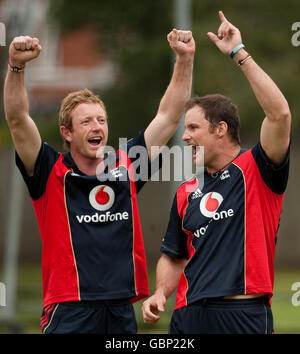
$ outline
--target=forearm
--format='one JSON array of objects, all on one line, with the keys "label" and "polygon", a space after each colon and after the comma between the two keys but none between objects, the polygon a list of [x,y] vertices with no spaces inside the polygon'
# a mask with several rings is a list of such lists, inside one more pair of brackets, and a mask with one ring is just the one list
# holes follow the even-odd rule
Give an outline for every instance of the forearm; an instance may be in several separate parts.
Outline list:
[{"label": "forearm", "polygon": [[188,260],[182,259],[174,259],[167,256],[163,254],[159,260],[157,265],[156,274],[156,283],[155,294],[159,294],[163,296],[167,299],[176,290],[180,276]]},{"label": "forearm", "polygon": [[[275,121],[287,116],[290,114],[288,103],[282,93],[274,82],[259,66],[254,60],[255,59],[251,58],[241,65],[240,64],[240,68],[248,80],[255,95],[258,102],[265,113],[267,118]],[[240,49],[233,58],[236,63],[241,60],[247,56],[247,52],[243,49]]]},{"label": "forearm", "polygon": [[160,318],[159,313],[164,311],[166,302],[168,298],[176,289],[180,275],[182,272],[187,262],[187,259],[174,259],[164,254],[163,254],[159,260],[157,265],[156,274],[156,289],[153,295],[144,302],[142,307],[143,315],[144,322],[151,324],[156,323]]},{"label": "forearm", "polygon": [[192,83],[193,63],[194,55],[187,54],[182,56],[177,56],[171,81],[160,103],[158,113],[160,115],[165,115],[169,119],[170,123],[178,124],[184,113],[185,105],[190,98],[191,94]]},{"label": "forearm", "polygon": [[151,161],[155,158],[157,154],[152,154],[151,149],[152,146],[164,146],[172,136],[176,130],[180,121],[184,114],[185,105],[190,98],[192,82],[193,60],[193,56],[189,55],[185,57],[177,57],[171,81],[160,103],[157,115],[148,126],[145,132],[145,139]]},{"label": "forearm", "polygon": [[24,72],[16,73],[12,72],[8,70],[4,86],[4,99],[5,115],[7,120],[10,127],[20,124],[29,114],[28,112],[29,110],[27,92],[25,86]]},{"label": "forearm", "polygon": [[184,113],[185,105],[189,99],[191,94],[193,63],[195,48],[195,44],[191,31],[178,31],[174,29],[167,36],[170,46],[175,52],[177,56],[172,77],[169,85],[163,97],[160,102],[158,112],[145,131],[145,140],[149,156],[152,161],[157,155],[151,153],[151,147],[153,146],[158,147],[166,145],[169,140],[175,132]]}]

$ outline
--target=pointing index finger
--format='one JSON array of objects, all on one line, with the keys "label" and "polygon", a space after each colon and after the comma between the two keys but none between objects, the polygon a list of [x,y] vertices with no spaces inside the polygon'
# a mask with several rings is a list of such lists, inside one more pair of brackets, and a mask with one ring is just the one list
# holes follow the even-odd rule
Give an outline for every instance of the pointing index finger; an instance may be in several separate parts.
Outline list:
[{"label": "pointing index finger", "polygon": [[222,23],[227,21],[227,20],[223,12],[221,11],[219,11],[219,17]]}]

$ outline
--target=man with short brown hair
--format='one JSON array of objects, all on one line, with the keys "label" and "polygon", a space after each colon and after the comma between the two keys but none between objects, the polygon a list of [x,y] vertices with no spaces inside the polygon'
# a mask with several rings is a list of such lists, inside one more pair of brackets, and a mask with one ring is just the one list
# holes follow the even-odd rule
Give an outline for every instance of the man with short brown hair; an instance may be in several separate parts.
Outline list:
[{"label": "man with short brown hair", "polygon": [[184,182],[177,190],[172,206],[169,224],[161,246],[162,255],[157,264],[155,293],[143,303],[143,316],[146,323],[156,323],[159,319],[159,312],[163,311],[167,299],[177,287],[176,303],[171,322],[170,330],[171,334],[194,333],[207,334],[244,333],[273,333],[273,320],[270,306],[274,283],[274,262],[275,246],[284,193],[287,183],[289,167],[289,153],[291,116],[288,104],[282,93],[268,75],[257,65],[249,53],[245,51],[240,31],[225,18],[221,10],[219,14],[221,22],[217,35],[209,31],[208,36],[224,54],[230,56],[239,67],[249,82],[260,105],[266,114],[261,127],[259,143],[249,150],[241,149],[239,139],[239,119],[237,109],[228,98],[220,95],[209,95],[192,99],[187,105],[185,121],[185,131],[182,139],[193,148],[193,158],[196,165],[199,160],[199,146],[204,146],[204,174]]}]

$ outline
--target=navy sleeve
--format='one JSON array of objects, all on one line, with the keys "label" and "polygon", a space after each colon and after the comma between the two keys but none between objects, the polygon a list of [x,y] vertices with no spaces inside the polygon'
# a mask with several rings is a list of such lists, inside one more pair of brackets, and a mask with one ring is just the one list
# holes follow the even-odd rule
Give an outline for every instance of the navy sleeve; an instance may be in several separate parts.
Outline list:
[{"label": "navy sleeve", "polygon": [[283,194],[286,189],[288,180],[289,172],[289,167],[290,145],[284,160],[280,166],[276,166],[268,157],[259,142],[252,150],[252,154],[262,177],[267,186],[275,193],[279,194]]},{"label": "navy sleeve", "polygon": [[149,158],[145,141],[144,135],[144,131],[141,131],[137,137],[129,140],[125,146],[121,147],[122,150],[126,151],[127,154],[132,163],[135,175],[134,178],[137,192],[139,192],[144,185],[151,177],[151,175],[158,171],[161,166],[161,162],[159,157],[151,162]]},{"label": "navy sleeve", "polygon": [[160,252],[164,253],[173,258],[184,258],[188,259],[189,258],[187,246],[187,235],[183,232],[182,227],[182,221],[178,213],[177,204],[177,196],[175,195],[174,201],[171,209],[169,222],[166,233],[162,241]]},{"label": "navy sleeve", "polygon": [[59,154],[46,143],[42,143],[35,165],[34,172],[32,176],[28,176],[24,165],[16,151],[16,164],[20,171],[27,187],[31,198],[35,200],[39,199],[45,190],[47,181],[51,172],[52,168],[59,157]]}]

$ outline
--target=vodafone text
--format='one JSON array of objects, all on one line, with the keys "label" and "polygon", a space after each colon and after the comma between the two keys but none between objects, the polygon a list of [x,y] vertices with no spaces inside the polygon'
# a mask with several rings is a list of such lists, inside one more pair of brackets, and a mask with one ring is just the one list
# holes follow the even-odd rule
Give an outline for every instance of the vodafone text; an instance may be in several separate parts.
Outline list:
[{"label": "vodafone text", "polygon": [[217,221],[229,218],[230,217],[234,216],[234,212],[233,209],[227,209],[229,210],[224,210],[219,212],[215,212],[212,218],[208,223],[207,225],[202,227],[194,232],[194,236],[199,238],[199,237],[204,235],[209,225],[213,220]]},{"label": "vodafone text", "polygon": [[76,217],[79,223],[86,222],[84,223],[88,223],[92,222],[95,223],[112,222],[122,220],[128,220],[129,216],[128,212],[119,212],[112,214],[108,211],[107,213],[101,214],[96,213],[92,215],[76,215]]}]

